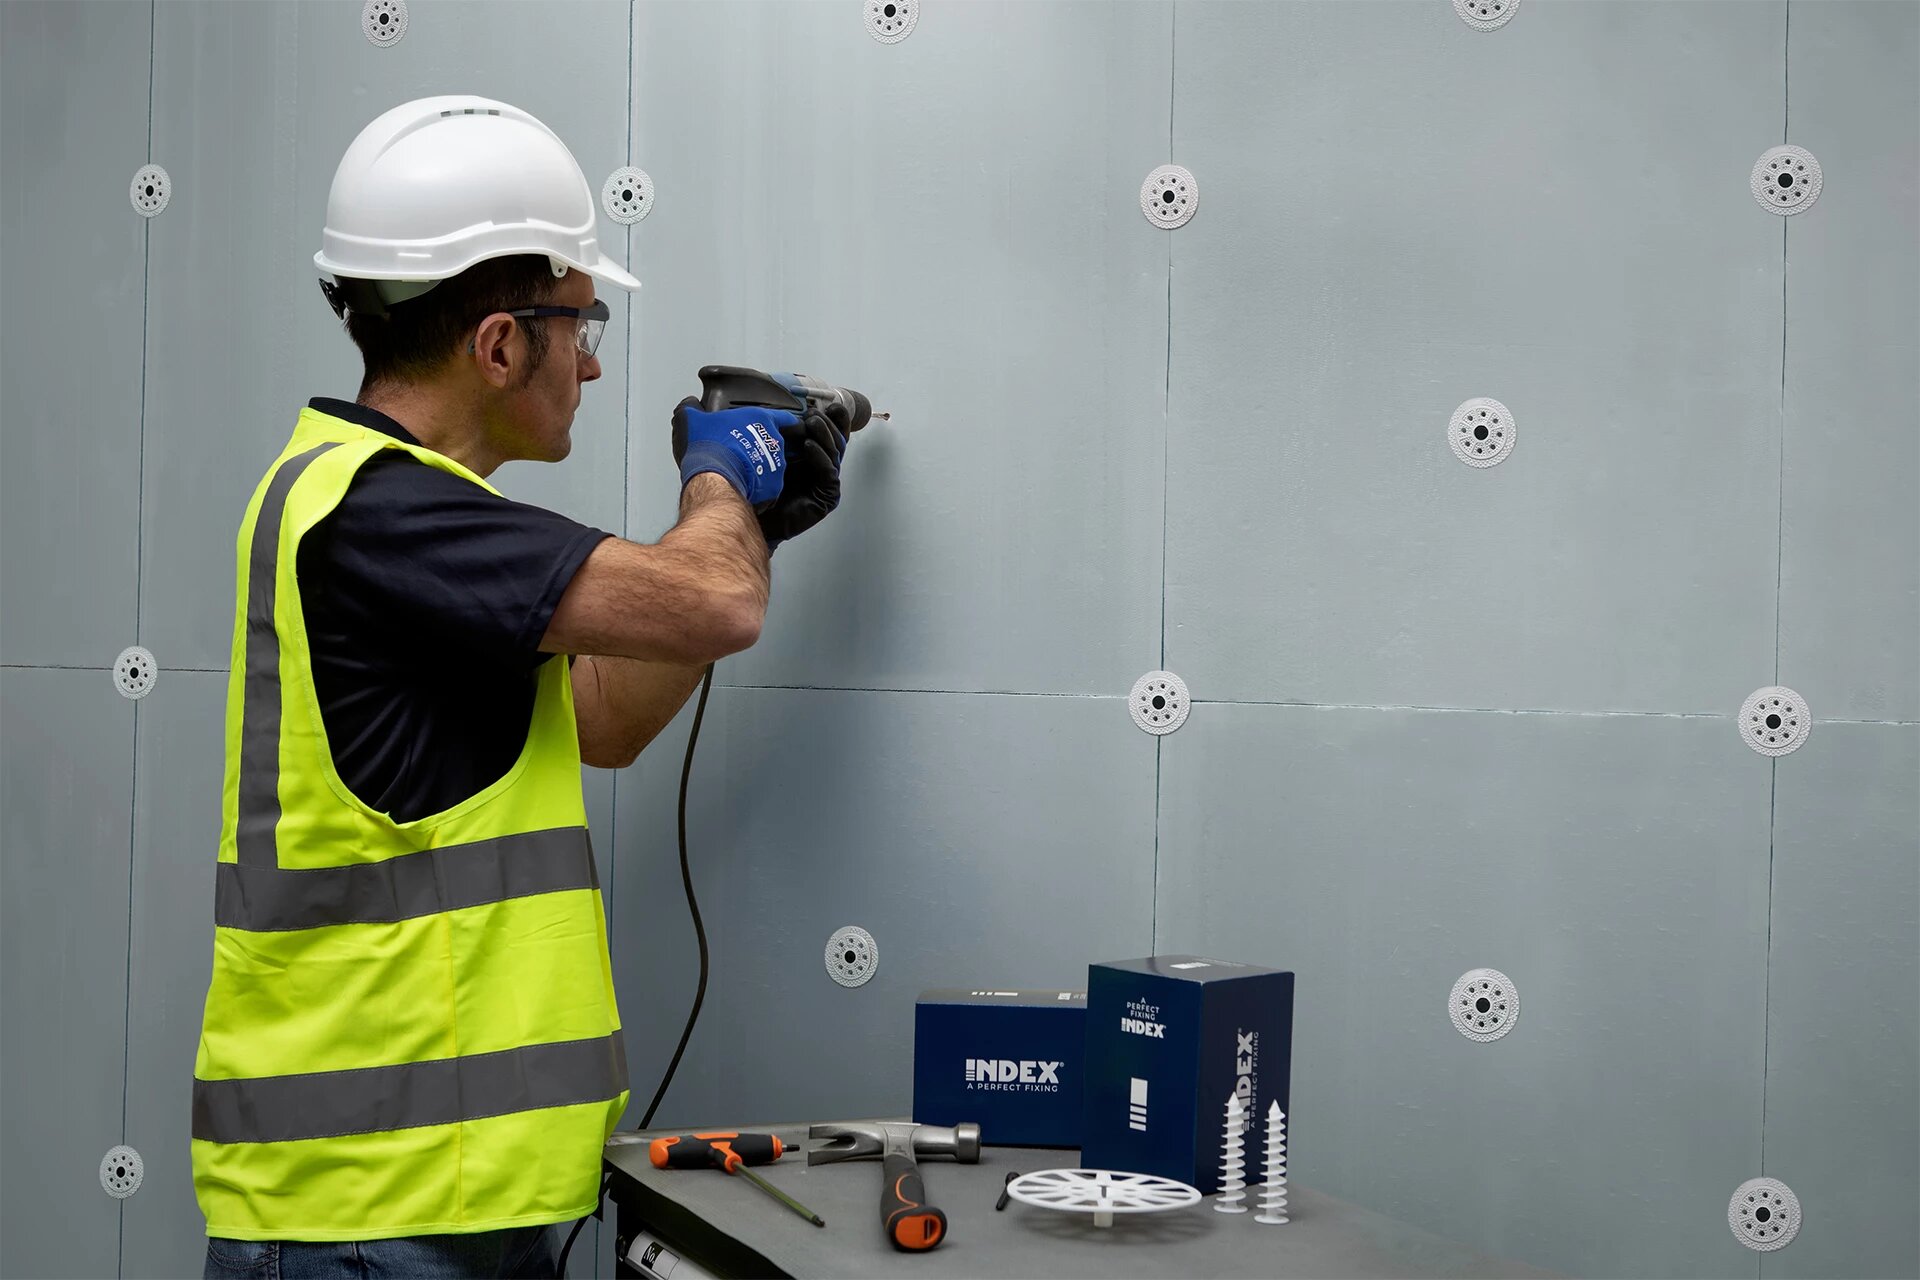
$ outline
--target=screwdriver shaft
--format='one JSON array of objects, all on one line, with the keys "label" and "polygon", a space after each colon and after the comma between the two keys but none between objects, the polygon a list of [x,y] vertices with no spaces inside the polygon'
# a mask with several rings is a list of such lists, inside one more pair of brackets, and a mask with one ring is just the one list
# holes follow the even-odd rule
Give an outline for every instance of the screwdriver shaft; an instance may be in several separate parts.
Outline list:
[{"label": "screwdriver shaft", "polygon": [[825,1227],[825,1222],[819,1216],[779,1190],[743,1165],[734,1170],[752,1180],[755,1184],[816,1226]]}]

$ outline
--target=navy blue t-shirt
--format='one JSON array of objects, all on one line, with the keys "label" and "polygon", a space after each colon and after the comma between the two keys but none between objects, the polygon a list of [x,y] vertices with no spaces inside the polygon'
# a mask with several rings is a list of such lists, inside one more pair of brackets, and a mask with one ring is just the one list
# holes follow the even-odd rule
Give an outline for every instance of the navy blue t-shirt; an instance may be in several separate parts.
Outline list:
[{"label": "navy blue t-shirt", "polygon": [[[297,555],[297,570],[321,711],[336,769],[349,789],[370,807],[405,823],[463,802],[504,775],[525,748],[540,665],[552,657],[538,647],[572,575],[607,534],[542,508],[506,499],[399,450],[384,450],[361,467],[339,505],[304,536]],[[358,404],[316,397],[310,407],[415,445],[420,442],[388,416]]]}]

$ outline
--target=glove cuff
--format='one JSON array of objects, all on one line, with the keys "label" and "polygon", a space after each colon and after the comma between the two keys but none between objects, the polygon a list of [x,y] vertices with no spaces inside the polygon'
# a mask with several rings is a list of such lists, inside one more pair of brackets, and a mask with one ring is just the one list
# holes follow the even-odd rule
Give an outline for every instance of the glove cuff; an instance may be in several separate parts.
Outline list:
[{"label": "glove cuff", "polygon": [[705,441],[695,441],[688,446],[680,465],[680,474],[683,488],[695,475],[710,472],[723,476],[744,501],[748,498],[749,480],[744,461],[734,452],[721,445]]}]

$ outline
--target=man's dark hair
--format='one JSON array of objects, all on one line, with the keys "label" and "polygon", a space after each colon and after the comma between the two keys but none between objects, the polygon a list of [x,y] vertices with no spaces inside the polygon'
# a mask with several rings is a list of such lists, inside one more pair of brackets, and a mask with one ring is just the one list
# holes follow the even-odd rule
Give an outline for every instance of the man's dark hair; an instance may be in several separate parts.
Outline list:
[{"label": "man's dark hair", "polygon": [[[330,291],[329,298],[363,357],[365,372],[360,390],[362,395],[377,384],[412,381],[432,374],[466,346],[469,330],[490,313],[550,303],[559,286],[544,255],[519,255],[482,261],[413,298],[388,305],[386,316],[343,306],[343,300]],[[525,321],[530,358],[529,375],[540,367],[549,346],[550,326]]]}]

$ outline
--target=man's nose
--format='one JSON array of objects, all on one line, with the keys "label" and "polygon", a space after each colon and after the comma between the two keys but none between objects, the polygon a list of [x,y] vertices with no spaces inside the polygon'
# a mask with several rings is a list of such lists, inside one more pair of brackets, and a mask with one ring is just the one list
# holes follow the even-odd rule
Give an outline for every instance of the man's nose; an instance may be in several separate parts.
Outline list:
[{"label": "man's nose", "polygon": [[586,356],[582,369],[581,378],[582,383],[598,380],[601,376],[602,370],[597,354]]}]

